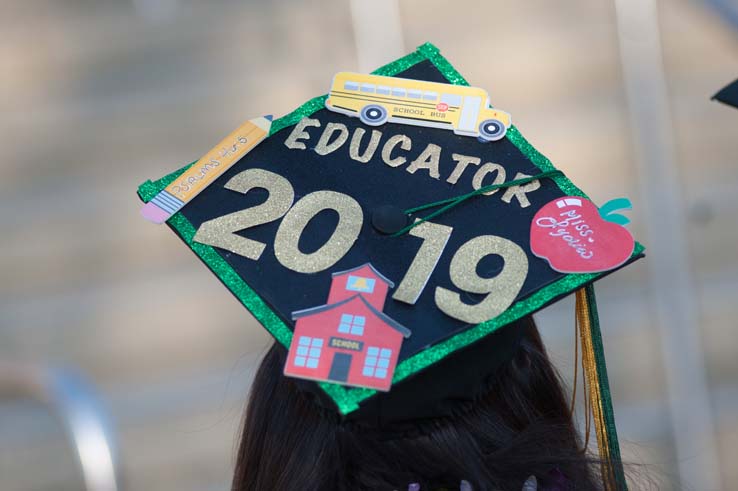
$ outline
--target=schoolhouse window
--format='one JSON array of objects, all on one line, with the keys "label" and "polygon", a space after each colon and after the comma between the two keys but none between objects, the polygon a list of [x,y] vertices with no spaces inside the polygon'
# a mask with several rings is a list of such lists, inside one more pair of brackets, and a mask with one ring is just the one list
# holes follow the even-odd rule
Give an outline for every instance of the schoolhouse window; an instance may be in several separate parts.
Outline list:
[{"label": "schoolhouse window", "polygon": [[375,288],[376,280],[372,278],[368,278],[359,276],[349,275],[347,279],[346,286],[346,290],[350,291],[354,291],[372,294]]},{"label": "schoolhouse window", "polygon": [[363,335],[364,332],[365,318],[364,316],[354,316],[353,321],[351,328],[351,334],[358,335]]},{"label": "schoolhouse window", "polygon": [[368,347],[364,365],[362,372],[363,376],[378,378],[382,379],[386,378],[392,352],[392,350],[387,348],[372,347]]},{"label": "schoolhouse window", "polygon": [[305,336],[301,336],[298,343],[297,354],[294,361],[294,365],[298,367],[317,368],[323,344],[323,339]]},{"label": "schoolhouse window", "polygon": [[356,316],[348,314],[342,314],[338,330],[339,333],[359,335],[360,336],[364,334],[365,318],[364,316]]}]

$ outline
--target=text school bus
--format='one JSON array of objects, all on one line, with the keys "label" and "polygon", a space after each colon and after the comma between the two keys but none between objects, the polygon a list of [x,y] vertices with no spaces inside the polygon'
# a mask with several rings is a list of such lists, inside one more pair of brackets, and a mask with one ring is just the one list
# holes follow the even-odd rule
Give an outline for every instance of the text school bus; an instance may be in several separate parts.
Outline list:
[{"label": "text school bus", "polygon": [[507,112],[491,108],[487,92],[480,88],[348,72],[339,72],[334,77],[331,89],[325,104],[327,109],[358,118],[367,125],[378,126],[388,121],[423,126],[451,129],[457,134],[477,137],[485,141],[495,141],[503,138],[511,123],[511,116]]}]

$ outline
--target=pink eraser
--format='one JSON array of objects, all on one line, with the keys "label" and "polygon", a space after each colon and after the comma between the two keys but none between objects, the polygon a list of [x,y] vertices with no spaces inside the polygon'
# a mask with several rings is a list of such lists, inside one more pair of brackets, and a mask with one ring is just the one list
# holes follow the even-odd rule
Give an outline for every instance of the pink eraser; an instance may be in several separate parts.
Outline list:
[{"label": "pink eraser", "polygon": [[144,205],[141,209],[141,215],[149,221],[157,224],[161,224],[171,217],[171,214],[155,205],[152,201]]}]

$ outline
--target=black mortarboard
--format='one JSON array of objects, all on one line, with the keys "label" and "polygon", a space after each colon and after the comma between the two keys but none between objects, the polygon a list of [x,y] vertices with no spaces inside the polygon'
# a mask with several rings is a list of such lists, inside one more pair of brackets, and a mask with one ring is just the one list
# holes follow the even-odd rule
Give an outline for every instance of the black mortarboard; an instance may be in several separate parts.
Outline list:
[{"label": "black mortarboard", "polygon": [[726,104],[738,108],[738,79],[723,88],[717,93],[712,98]]},{"label": "black mortarboard", "polygon": [[[168,224],[288,352],[284,373],[301,378],[298,385],[347,418],[399,425],[416,418],[451,414],[454,401],[474,398],[491,372],[516,351],[527,316],[641,256],[643,249],[622,226],[627,219],[612,212],[628,203],[598,208],[523,137],[505,112],[492,108],[481,89],[472,89],[435,47],[427,43],[414,52],[373,72],[388,79],[344,72],[333,77],[330,96],[317,97],[271,123],[268,137],[239,160],[234,144],[235,163],[195,197],[171,204],[172,185],[198,182],[181,176],[186,169],[200,178],[219,169],[206,160],[140,186],[139,195],[146,203],[158,197],[162,207],[173,206]],[[412,80],[435,82],[429,86]]]}]

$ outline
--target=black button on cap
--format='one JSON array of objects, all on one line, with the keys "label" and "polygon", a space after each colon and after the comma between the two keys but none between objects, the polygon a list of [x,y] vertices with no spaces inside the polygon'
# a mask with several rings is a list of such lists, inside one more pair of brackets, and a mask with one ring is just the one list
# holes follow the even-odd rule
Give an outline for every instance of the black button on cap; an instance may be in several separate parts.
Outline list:
[{"label": "black button on cap", "polygon": [[375,229],[381,233],[389,235],[389,234],[393,234],[403,229],[408,223],[408,217],[399,207],[392,205],[383,205],[375,209],[372,214],[372,224]]}]

